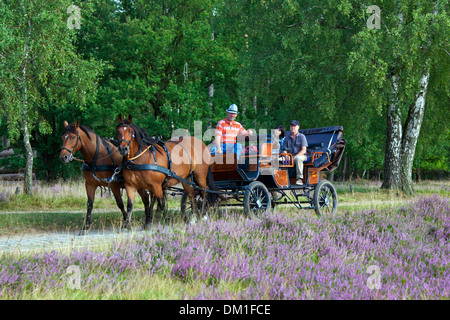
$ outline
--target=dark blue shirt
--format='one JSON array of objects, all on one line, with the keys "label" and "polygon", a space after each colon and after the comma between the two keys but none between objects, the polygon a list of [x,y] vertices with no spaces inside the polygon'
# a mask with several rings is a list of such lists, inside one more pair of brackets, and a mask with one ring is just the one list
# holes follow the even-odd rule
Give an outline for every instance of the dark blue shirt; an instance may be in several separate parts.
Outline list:
[{"label": "dark blue shirt", "polygon": [[301,151],[302,147],[308,147],[308,144],[305,135],[299,132],[298,133],[295,137],[296,138],[292,138],[291,133],[290,131],[286,132],[286,133],[283,145],[283,150],[287,150],[285,149],[287,148],[291,149],[291,153],[294,157]]}]

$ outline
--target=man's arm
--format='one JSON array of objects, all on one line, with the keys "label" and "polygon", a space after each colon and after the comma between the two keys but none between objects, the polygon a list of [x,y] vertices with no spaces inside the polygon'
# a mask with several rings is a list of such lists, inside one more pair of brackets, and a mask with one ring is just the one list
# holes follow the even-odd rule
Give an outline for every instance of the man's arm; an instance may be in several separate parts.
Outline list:
[{"label": "man's arm", "polygon": [[307,142],[306,137],[302,135],[301,137],[300,135],[301,142],[301,146],[302,146],[300,151],[294,158],[298,156],[301,156],[306,154],[307,150],[307,146],[308,146]]},{"label": "man's arm", "polygon": [[216,152],[218,153],[222,153],[221,142],[221,136],[216,136],[214,141],[216,148]]},{"label": "man's arm", "polygon": [[222,133],[223,129],[224,128],[220,125],[220,121],[216,127],[215,134],[215,138],[214,142],[216,147],[216,153],[222,153],[222,149],[221,144],[223,132]]},{"label": "man's arm", "polygon": [[253,134],[253,130],[251,129],[247,130],[246,131],[242,125],[241,126],[239,130],[238,135],[239,136],[252,136]]},{"label": "man's arm", "polygon": [[305,155],[307,150],[307,149],[306,147],[302,147],[299,153],[297,155],[296,154],[294,158],[300,156]]}]

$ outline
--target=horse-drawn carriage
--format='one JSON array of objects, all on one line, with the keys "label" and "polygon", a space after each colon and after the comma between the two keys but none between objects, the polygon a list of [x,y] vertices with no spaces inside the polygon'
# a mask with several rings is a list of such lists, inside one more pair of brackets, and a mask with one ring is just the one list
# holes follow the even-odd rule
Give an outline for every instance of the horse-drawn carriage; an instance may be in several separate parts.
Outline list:
[{"label": "horse-drawn carriage", "polygon": [[[125,227],[129,226],[136,191],[141,195],[145,208],[145,226],[152,222],[154,201],[158,200],[159,208],[163,207],[164,194],[166,190],[182,191],[181,212],[187,221],[191,221],[194,214],[203,214],[206,205],[213,203],[220,206],[243,206],[245,212],[249,217],[257,216],[270,208],[282,203],[290,203],[301,209],[314,209],[319,214],[337,212],[337,195],[334,187],[329,181],[320,179],[320,171],[334,171],[338,166],[347,142],[342,137],[343,127],[334,127],[300,130],[306,137],[309,145],[307,151],[308,158],[304,163],[304,174],[303,185],[296,185],[295,171],[292,154],[288,150],[280,154],[274,150],[276,143],[271,141],[271,135],[246,137],[242,144],[256,144],[256,148],[247,148],[256,151],[243,154],[238,158],[236,153],[210,154],[206,146],[201,140],[194,137],[181,137],[164,142],[149,136],[143,129],[133,124],[131,116],[126,119],[119,115],[119,123],[116,128],[118,144],[102,140],[99,136],[76,123],[71,125],[65,124],[66,130],[63,135],[63,146],[60,157],[63,162],[73,161],[75,152],[80,151],[86,159],[82,160],[88,198],[88,207],[85,224],[82,230],[88,230],[95,194],[95,189],[100,186],[110,186],[124,217]],[[118,191],[122,186],[127,190],[128,202],[126,211]],[[146,190],[151,194],[151,204],[147,194]],[[183,189],[175,187],[181,182]]]},{"label": "horse-drawn carriage", "polygon": [[[278,204],[292,204],[299,209],[314,209],[318,215],[336,213],[338,202],[336,190],[330,181],[320,179],[320,172],[332,172],[338,167],[345,148],[346,142],[342,137],[344,127],[338,126],[330,127],[300,130],[306,137],[308,142],[307,159],[304,163],[304,172],[303,185],[297,185],[293,156],[288,149],[280,154],[276,150],[278,143],[271,141],[271,135],[245,137],[241,144],[252,146],[246,150],[256,151],[243,154],[237,159],[237,153],[216,154],[212,156],[211,170],[215,184],[222,194],[230,195],[227,201],[221,201],[220,206],[242,206],[246,214],[250,217],[256,216]],[[187,203],[187,197],[183,196],[181,203],[182,213],[186,216],[192,215],[192,208]],[[201,198],[197,197],[197,209],[201,204]],[[255,144],[257,148],[253,148]]]}]

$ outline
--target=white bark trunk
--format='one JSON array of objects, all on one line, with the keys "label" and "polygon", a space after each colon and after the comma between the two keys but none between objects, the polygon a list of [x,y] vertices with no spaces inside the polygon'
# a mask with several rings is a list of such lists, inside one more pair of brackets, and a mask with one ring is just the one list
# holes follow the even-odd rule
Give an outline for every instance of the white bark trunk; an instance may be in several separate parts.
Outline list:
[{"label": "white bark trunk", "polygon": [[[400,114],[396,119],[395,110],[392,104],[388,107],[388,131],[386,147],[385,168],[385,178],[382,188],[393,188],[402,190],[408,195],[412,195],[414,192],[412,185],[412,170],[416,147],[423,119],[425,108],[425,98],[430,76],[430,68],[427,60],[423,66],[425,71],[420,78],[420,90],[410,107],[405,125],[405,131],[402,135],[401,129]],[[433,14],[438,15],[439,1],[434,1],[435,8]],[[398,90],[394,80],[393,93],[394,91],[394,98]],[[399,19],[401,25],[403,22],[403,15],[399,13]],[[428,41],[428,47],[432,46],[431,36]],[[395,131],[395,127],[400,128]],[[393,164],[397,163],[398,167]],[[400,148],[398,144],[400,141]]]},{"label": "white bark trunk", "polygon": [[416,98],[415,102],[411,106],[408,113],[408,117],[405,126],[405,131],[402,139],[401,162],[401,182],[402,190],[407,194],[413,194],[412,179],[412,170],[416,147],[423,119],[425,108],[425,98],[429,81],[429,70],[422,75],[420,82],[420,91]]},{"label": "white bark trunk", "polygon": [[394,189],[398,189],[400,186],[400,155],[402,136],[402,132],[401,113],[397,98],[398,96],[398,79],[395,75],[392,77],[393,85],[392,83],[393,95],[392,100],[388,107],[387,120],[387,128],[386,149],[385,154],[384,175],[383,188]]},{"label": "white bark trunk", "polygon": [[29,52],[29,48],[28,44],[31,36],[31,23],[32,22],[28,21],[28,32],[27,39],[24,46],[24,58],[22,66],[22,122],[23,122],[22,126],[23,139],[26,155],[26,161],[24,177],[24,193],[31,195],[33,194],[32,181],[33,157],[33,153],[30,142],[30,137],[28,123],[28,108],[27,85],[27,69]]}]

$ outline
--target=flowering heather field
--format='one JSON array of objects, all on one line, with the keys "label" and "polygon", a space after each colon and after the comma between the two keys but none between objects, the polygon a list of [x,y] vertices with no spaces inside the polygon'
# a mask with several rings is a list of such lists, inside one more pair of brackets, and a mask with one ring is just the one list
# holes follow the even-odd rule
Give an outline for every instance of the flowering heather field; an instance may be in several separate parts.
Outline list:
[{"label": "flowering heather field", "polygon": [[[80,297],[80,292],[91,298],[119,297],[129,298],[132,291],[143,290],[142,286],[135,286],[142,279],[162,278],[181,286],[176,298],[199,299],[448,299],[450,295],[450,219],[448,198],[435,195],[419,198],[396,210],[366,210],[355,212],[342,212],[333,217],[317,217],[310,210],[296,216],[280,212],[267,214],[261,219],[251,220],[229,216],[217,221],[202,222],[194,226],[169,228],[159,225],[149,234],[123,242],[117,242],[103,251],[82,251],[37,253],[33,256],[4,255],[1,260],[0,294],[3,299],[39,297],[57,298],[62,293]],[[67,288],[67,268],[74,265],[79,267],[81,277],[79,287],[74,289]],[[370,265],[378,266],[380,282],[376,281],[374,273],[367,271]]]}]

